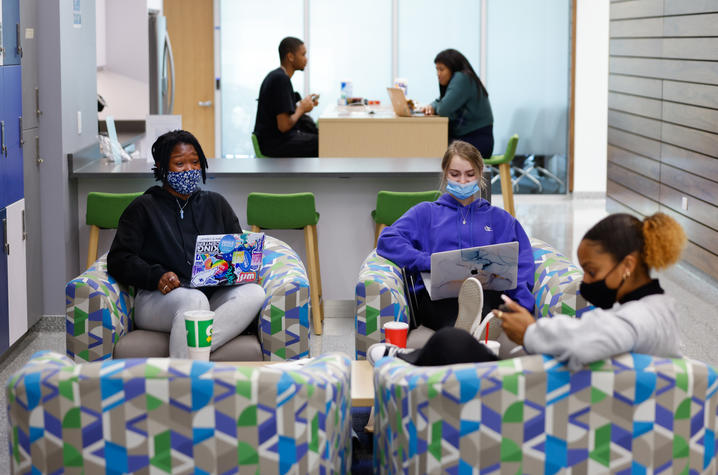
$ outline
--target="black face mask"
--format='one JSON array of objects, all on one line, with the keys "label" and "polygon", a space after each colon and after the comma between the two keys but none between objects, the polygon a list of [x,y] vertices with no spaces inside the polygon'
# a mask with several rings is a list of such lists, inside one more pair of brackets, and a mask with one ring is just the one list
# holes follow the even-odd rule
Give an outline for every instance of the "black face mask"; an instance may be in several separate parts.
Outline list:
[{"label": "black face mask", "polygon": [[580,293],[590,304],[603,309],[610,309],[616,301],[617,293],[625,280],[624,278],[618,288],[614,289],[607,287],[606,283],[606,279],[620,263],[620,262],[610,270],[602,280],[589,283],[581,282],[580,287]]}]

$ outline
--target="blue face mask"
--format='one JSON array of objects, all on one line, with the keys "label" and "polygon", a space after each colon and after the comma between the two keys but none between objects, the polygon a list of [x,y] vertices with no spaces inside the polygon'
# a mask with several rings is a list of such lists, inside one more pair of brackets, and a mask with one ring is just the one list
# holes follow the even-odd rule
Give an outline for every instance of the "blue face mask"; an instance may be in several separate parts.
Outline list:
[{"label": "blue face mask", "polygon": [[472,181],[463,185],[457,182],[451,180],[447,180],[446,191],[451,194],[456,198],[460,200],[463,200],[468,198],[479,192],[480,189],[477,180]]},{"label": "blue face mask", "polygon": [[201,176],[201,170],[194,169],[180,172],[168,172],[167,177],[167,182],[171,188],[181,195],[189,195],[197,189]]}]

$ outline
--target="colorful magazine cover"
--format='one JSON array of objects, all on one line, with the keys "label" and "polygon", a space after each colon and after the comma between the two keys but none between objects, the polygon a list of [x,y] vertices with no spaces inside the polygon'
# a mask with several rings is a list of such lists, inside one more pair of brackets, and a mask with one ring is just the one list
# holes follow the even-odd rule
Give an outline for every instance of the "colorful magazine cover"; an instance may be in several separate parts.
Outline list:
[{"label": "colorful magazine cover", "polygon": [[237,234],[201,235],[197,236],[191,283],[191,287],[224,286],[235,285],[257,281],[262,262],[264,239],[264,233],[244,233]]}]

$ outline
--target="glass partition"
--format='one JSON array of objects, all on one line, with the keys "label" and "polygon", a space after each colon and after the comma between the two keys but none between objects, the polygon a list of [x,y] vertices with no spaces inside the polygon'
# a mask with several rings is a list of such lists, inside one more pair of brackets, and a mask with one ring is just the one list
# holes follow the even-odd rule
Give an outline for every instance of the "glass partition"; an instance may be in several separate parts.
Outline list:
[{"label": "glass partition", "polygon": [[[484,76],[494,115],[495,154],[502,154],[510,135],[519,134],[518,154],[513,163],[514,191],[520,193],[566,193],[566,183],[570,63],[570,2],[566,0],[486,0],[486,44],[484,48],[486,71],[481,72],[481,0],[368,0],[361,2],[339,2],[332,0],[220,0],[221,39],[222,155],[233,157],[252,156],[251,133],[254,127],[259,87],[266,73],[279,66],[277,50],[279,41],[286,36],[296,36],[307,42],[309,62],[306,72],[297,72],[292,79],[296,91],[305,94],[305,81],[310,92],[320,93],[320,104],[311,114],[316,120],[325,108],[335,106],[340,93],[340,82],[347,79],[353,82],[353,95],[389,103],[385,87],[393,83],[392,64],[396,65],[396,76],[408,79],[408,96],[420,103],[428,103],[439,95],[433,59],[444,48],[456,48],[467,57],[478,74]],[[493,190],[499,193],[499,183],[496,179]]]},{"label": "glass partition", "polygon": [[426,104],[439,97],[439,88],[433,60],[437,53],[448,48],[457,49],[467,58],[476,72],[480,75],[480,2],[475,0],[447,0],[440,2],[433,0],[398,0],[398,76],[408,80],[408,96],[421,104]]},{"label": "glass partition", "polygon": [[[513,173],[517,186],[514,192],[541,193],[565,193],[567,153],[570,65],[569,60],[570,19],[569,2],[565,0],[489,0],[487,20],[487,84],[494,116],[495,154],[502,154],[511,134],[519,134],[519,140]],[[494,182],[494,192],[498,192],[498,182]]]},{"label": "glass partition", "polygon": [[351,80],[353,87],[353,96],[388,101],[386,89],[392,83],[391,72],[392,50],[391,23],[392,0],[364,0],[360,2],[339,2],[335,0],[310,0],[309,5],[309,72],[311,93],[320,93],[320,105],[311,113],[315,120],[326,107],[335,106],[340,95],[340,83],[344,80]]},{"label": "glass partition", "polygon": [[[254,129],[258,93],[262,81],[269,72],[279,66],[278,45],[285,36],[293,36],[303,39],[303,0],[264,0],[260,2],[249,0],[220,0],[221,27],[221,97],[222,157],[232,157],[251,156],[253,152],[251,141],[251,134]],[[302,93],[304,89],[304,74],[298,71],[291,79],[296,91]]]}]

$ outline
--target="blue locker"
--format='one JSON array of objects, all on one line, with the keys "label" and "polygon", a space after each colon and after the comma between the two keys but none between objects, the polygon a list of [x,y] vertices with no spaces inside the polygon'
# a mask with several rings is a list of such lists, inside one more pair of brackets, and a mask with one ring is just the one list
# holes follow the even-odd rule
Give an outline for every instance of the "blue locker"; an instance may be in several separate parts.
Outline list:
[{"label": "blue locker", "polygon": [[20,17],[19,0],[0,0],[2,3],[2,42],[5,50],[3,60],[3,65],[19,65],[21,57],[18,48],[18,41],[20,33]]},{"label": "blue locker", "polygon": [[0,120],[4,122],[4,133],[2,138],[6,149],[3,157],[5,178],[3,186],[3,200],[0,205],[4,207],[22,198],[24,190],[23,183],[23,168],[21,143],[22,137],[21,122],[22,110],[21,65],[0,67],[2,78],[2,92],[0,92],[0,99],[3,105],[0,111]]},{"label": "blue locker", "polygon": [[3,246],[0,250],[0,355],[4,353],[9,347],[9,325],[8,302],[8,282],[7,255],[5,251],[5,244],[7,240],[6,235],[7,231],[6,212],[6,208],[0,209],[0,246]]}]

